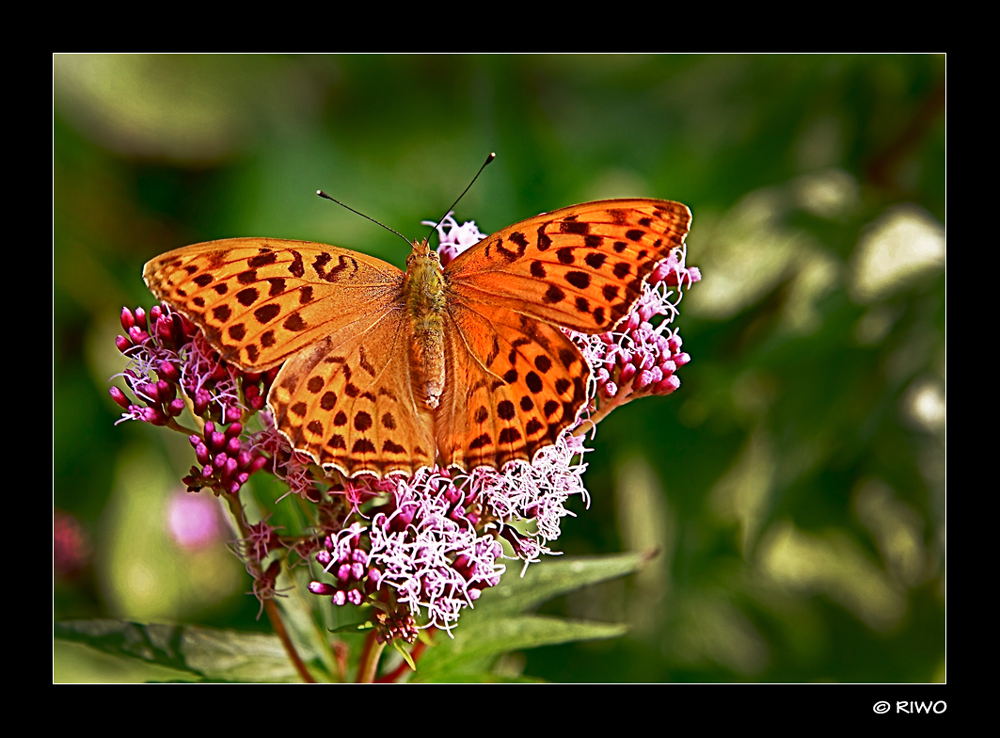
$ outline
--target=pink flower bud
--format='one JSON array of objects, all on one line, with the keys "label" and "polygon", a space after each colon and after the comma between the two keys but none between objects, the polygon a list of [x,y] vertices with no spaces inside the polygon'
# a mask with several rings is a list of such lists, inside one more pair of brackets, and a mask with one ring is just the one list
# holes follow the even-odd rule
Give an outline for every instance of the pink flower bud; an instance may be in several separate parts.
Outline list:
[{"label": "pink flower bud", "polygon": [[140,412],[141,420],[156,426],[161,426],[165,425],[169,422],[169,418],[157,408],[148,407],[150,408],[143,408]]},{"label": "pink flower bud", "polygon": [[650,370],[645,370],[645,369],[637,373],[632,385],[633,391],[640,391],[646,388],[650,383],[652,378]]},{"label": "pink flower bud", "polygon": [[176,385],[167,382],[166,380],[161,379],[156,382],[157,394],[160,402],[168,402],[172,400],[176,397]]},{"label": "pink flower bud", "polygon": [[314,594],[321,595],[328,595],[333,593],[336,589],[331,585],[316,581],[309,582],[307,589]]},{"label": "pink flower bud", "polygon": [[653,387],[653,393],[659,395],[667,395],[675,391],[680,385],[680,379],[675,375],[671,375],[656,383]]},{"label": "pink flower bud", "polygon": [[155,330],[158,336],[167,343],[173,342],[175,335],[174,326],[172,321],[163,319],[159,319],[155,325]]},{"label": "pink flower bud", "polygon": [[111,387],[109,391],[114,401],[122,408],[128,410],[131,403],[125,394],[117,387]]},{"label": "pink flower bud", "polygon": [[194,411],[196,415],[200,416],[204,414],[211,399],[210,395],[205,389],[200,389],[195,391],[193,399]]},{"label": "pink flower bud", "polygon": [[180,378],[180,371],[175,365],[168,361],[161,361],[158,367],[157,372],[161,379],[171,382],[177,382]]},{"label": "pink flower bud", "polygon": [[210,448],[215,451],[219,451],[224,448],[226,441],[224,433],[216,431],[209,434],[206,427],[205,438]]},{"label": "pink flower bud", "polygon": [[123,307],[121,315],[121,325],[126,332],[130,330],[135,324],[135,319],[133,314],[127,307]]},{"label": "pink flower bud", "polygon": [[336,575],[339,583],[346,584],[350,579],[352,566],[349,564],[344,563],[338,567]]}]

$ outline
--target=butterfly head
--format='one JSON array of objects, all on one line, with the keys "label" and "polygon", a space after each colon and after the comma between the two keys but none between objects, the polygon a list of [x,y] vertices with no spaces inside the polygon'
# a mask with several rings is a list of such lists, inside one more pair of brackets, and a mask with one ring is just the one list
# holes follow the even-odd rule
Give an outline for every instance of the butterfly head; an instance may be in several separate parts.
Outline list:
[{"label": "butterfly head", "polygon": [[412,252],[406,259],[407,274],[411,275],[437,273],[441,273],[441,266],[439,254],[429,246],[427,239],[415,240],[412,244]]},{"label": "butterfly head", "polygon": [[408,266],[412,263],[414,259],[425,259],[429,257],[435,261],[439,261],[437,252],[430,248],[427,238],[419,240],[412,241],[412,251],[406,262]]}]

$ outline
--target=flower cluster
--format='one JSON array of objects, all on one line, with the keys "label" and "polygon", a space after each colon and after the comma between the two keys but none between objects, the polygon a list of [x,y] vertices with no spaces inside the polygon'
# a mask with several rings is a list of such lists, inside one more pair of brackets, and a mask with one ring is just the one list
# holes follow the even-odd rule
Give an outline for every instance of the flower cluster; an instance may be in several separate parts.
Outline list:
[{"label": "flower cluster", "polygon": [[[123,410],[123,417],[187,432],[197,460],[184,480],[190,491],[206,487],[233,500],[251,475],[263,469],[286,483],[288,491],[313,507],[312,527],[295,535],[283,534],[263,520],[253,524],[241,518],[242,537],[234,547],[254,579],[254,594],[263,601],[279,594],[276,583],[279,572],[297,559],[310,565],[309,591],[337,606],[371,606],[370,618],[380,641],[399,639],[412,643],[420,626],[452,631],[465,607],[471,607],[484,590],[497,585],[506,569],[503,559],[535,563],[559,536],[571,497],[590,502],[581,477],[586,469],[584,433],[612,409],[641,395],[671,393],[680,385],[675,372],[689,361],[677,332],[670,329],[682,291],[701,278],[697,269],[685,267],[683,246],[678,248],[651,276],[634,311],[616,329],[596,336],[567,331],[593,369],[589,396],[580,420],[554,443],[538,452],[532,462],[512,461],[501,470],[482,467],[467,472],[430,468],[413,475],[378,479],[368,474],[349,479],[321,469],[291,447],[276,428],[263,400],[277,373],[247,374],[223,362],[190,321],[164,304],[146,312],[124,310],[118,348],[130,361],[122,377],[134,401],[116,386],[110,393]],[[443,265],[484,237],[472,222],[459,225],[449,214],[437,228]],[[182,427],[177,420],[186,408],[198,421],[200,431]],[[260,429],[250,432],[245,425],[255,417]]]},{"label": "flower cluster", "polygon": [[[136,420],[187,432],[198,463],[183,480],[191,492],[208,486],[216,493],[236,494],[250,475],[267,465],[269,459],[251,446],[251,437],[244,433],[240,420],[244,411],[253,411],[264,407],[264,394],[274,374],[262,375],[246,374],[222,362],[191,321],[165,305],[152,307],[148,316],[142,308],[122,310],[121,323],[127,335],[116,337],[116,346],[130,361],[120,377],[137,400],[133,403],[119,387],[112,387],[109,394],[124,411],[119,421]],[[184,428],[175,420],[189,406],[192,414],[204,422],[201,431]]]},{"label": "flower cluster", "polygon": [[414,613],[425,613],[429,624],[450,631],[463,608],[478,599],[483,589],[496,585],[506,567],[496,562],[502,555],[502,546],[485,530],[476,530],[481,520],[480,505],[475,495],[467,495],[457,488],[449,476],[437,471],[424,470],[409,480],[400,480],[392,495],[389,506],[373,518],[369,533],[370,540],[369,565],[379,571],[378,581],[395,590],[395,600]]},{"label": "flower cluster", "polygon": [[670,330],[670,324],[679,312],[677,306],[683,293],[679,289],[684,285],[689,286],[701,279],[700,269],[684,267],[684,250],[678,247],[651,275],[638,302],[623,322],[614,330],[594,335],[568,332],[580,348],[593,369],[597,387],[595,402],[595,422],[616,407],[643,395],[667,395],[679,388],[680,382],[676,370],[690,361],[690,355],[681,351],[682,341],[678,332]]}]

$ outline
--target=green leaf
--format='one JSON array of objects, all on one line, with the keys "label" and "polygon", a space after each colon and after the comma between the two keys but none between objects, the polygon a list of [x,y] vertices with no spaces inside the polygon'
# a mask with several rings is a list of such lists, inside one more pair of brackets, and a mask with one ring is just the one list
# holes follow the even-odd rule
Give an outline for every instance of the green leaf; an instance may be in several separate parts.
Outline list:
[{"label": "green leaf", "polygon": [[531,615],[485,619],[473,625],[464,623],[454,630],[452,640],[443,633],[438,634],[435,646],[427,651],[419,663],[417,672],[411,681],[438,681],[445,677],[452,678],[459,671],[472,671],[472,667],[487,665],[492,658],[508,651],[575,641],[619,637],[629,628],[622,624],[609,624],[567,620],[553,617]]},{"label": "green leaf", "polygon": [[301,681],[277,636],[200,627],[141,623],[109,619],[97,620],[63,621],[55,624],[54,633],[56,639],[81,643],[108,654],[137,659],[167,667],[189,675],[191,681],[272,682]]},{"label": "green leaf", "polygon": [[497,587],[485,591],[472,610],[464,613],[451,638],[443,633],[436,634],[435,645],[424,654],[411,681],[462,681],[458,674],[478,681],[486,674],[496,657],[509,651],[568,642],[619,637],[627,631],[627,625],[589,622],[522,614],[559,595],[637,571],[656,553],[631,553],[608,556],[550,559],[541,564],[529,566],[523,577],[509,571]]},{"label": "green leaf", "polygon": [[[498,674],[491,672],[459,672],[436,676],[433,681],[437,683],[481,683],[485,684],[498,683],[544,683],[545,680],[529,676],[514,676]],[[413,678],[410,682],[420,682],[420,678]]]},{"label": "green leaf", "polygon": [[411,655],[401,644],[398,640],[394,639],[391,642],[396,651],[400,654],[412,671],[415,670],[416,666]]},{"label": "green leaf", "polygon": [[628,553],[604,556],[584,557],[564,557],[547,559],[542,563],[529,566],[522,577],[517,571],[507,571],[499,586],[485,591],[471,613],[463,613],[462,623],[482,617],[491,617],[526,612],[555,597],[593,584],[627,575],[636,571],[657,554],[656,550],[643,553]]}]

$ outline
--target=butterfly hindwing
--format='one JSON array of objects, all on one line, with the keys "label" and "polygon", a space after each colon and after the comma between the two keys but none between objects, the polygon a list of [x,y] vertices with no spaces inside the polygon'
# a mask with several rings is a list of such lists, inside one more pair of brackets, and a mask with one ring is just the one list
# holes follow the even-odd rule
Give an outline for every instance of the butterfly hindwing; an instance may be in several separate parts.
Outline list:
[{"label": "butterfly hindwing", "polygon": [[513,459],[532,460],[537,450],[556,441],[561,431],[575,421],[585,397],[590,370],[580,352],[566,334],[557,327],[511,311],[485,304],[454,301],[449,304],[446,337],[447,372],[453,380],[448,383],[437,418],[436,432],[442,465],[456,464],[465,468],[487,465],[498,469]]},{"label": "butterfly hindwing", "polygon": [[292,447],[309,455],[321,466],[336,468],[348,476],[371,471],[381,476],[398,471],[409,474],[434,463],[433,417],[413,391],[409,363],[409,330],[402,307],[394,306],[380,313],[360,313],[357,319],[291,358],[276,376],[267,400],[275,414],[275,423]]}]

